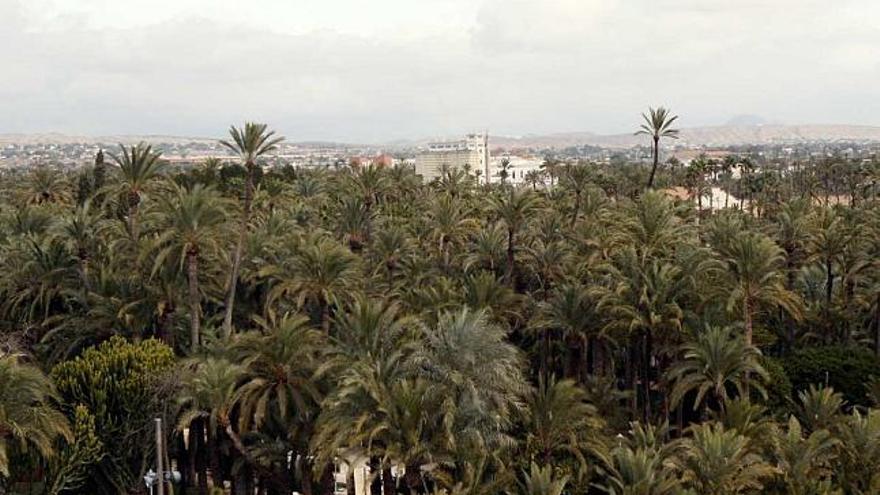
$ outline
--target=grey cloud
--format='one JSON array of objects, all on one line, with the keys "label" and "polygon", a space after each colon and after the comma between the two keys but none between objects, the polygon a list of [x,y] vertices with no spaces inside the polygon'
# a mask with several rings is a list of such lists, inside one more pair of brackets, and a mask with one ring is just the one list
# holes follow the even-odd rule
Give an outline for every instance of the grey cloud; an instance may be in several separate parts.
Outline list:
[{"label": "grey cloud", "polygon": [[647,104],[668,103],[691,125],[719,122],[736,113],[757,113],[774,120],[877,124],[879,64],[872,51],[880,42],[877,26],[860,18],[878,10],[870,0],[846,0],[833,13],[821,2],[785,0],[770,2],[574,0],[487,0],[475,9],[473,24],[445,34],[364,36],[324,30],[287,34],[193,17],[123,29],[90,29],[87,22],[67,19],[62,26],[42,31],[27,29],[14,4],[0,0],[0,59],[7,61],[0,87],[0,132],[143,133],[220,134],[228,124],[247,118],[265,120],[294,139],[338,139],[368,141],[457,133],[479,126],[509,134],[575,130],[618,133],[629,129]]}]

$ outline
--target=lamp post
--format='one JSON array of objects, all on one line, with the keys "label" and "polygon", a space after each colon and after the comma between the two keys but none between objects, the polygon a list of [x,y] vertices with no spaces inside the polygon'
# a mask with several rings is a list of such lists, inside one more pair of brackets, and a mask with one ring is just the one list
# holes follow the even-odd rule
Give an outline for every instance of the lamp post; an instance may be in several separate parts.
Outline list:
[{"label": "lamp post", "polygon": [[157,493],[159,495],[164,495],[164,481],[163,454],[162,456],[163,448],[162,425],[162,418],[155,418],[155,429],[156,451],[156,465],[158,474]]},{"label": "lamp post", "polygon": [[157,495],[165,495],[165,483],[179,483],[182,477],[179,471],[172,470],[170,466],[165,467],[163,460],[164,444],[163,437],[162,422],[161,418],[155,418],[154,422],[155,426],[156,460],[156,471],[149,469],[143,478],[146,486],[150,491],[150,494],[153,495],[154,485],[157,489]]}]

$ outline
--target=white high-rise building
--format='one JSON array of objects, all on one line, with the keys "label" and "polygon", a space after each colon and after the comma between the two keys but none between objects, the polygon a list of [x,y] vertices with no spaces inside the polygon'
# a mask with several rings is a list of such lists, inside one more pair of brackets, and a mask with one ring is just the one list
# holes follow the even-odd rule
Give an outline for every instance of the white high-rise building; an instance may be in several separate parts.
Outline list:
[{"label": "white high-rise building", "polygon": [[488,132],[467,134],[464,139],[453,141],[442,141],[429,143],[427,150],[418,154],[416,160],[416,173],[422,176],[424,180],[429,181],[441,176],[444,170],[459,169],[469,169],[472,174],[478,171],[483,181],[491,181],[490,172],[490,155],[488,143]]}]

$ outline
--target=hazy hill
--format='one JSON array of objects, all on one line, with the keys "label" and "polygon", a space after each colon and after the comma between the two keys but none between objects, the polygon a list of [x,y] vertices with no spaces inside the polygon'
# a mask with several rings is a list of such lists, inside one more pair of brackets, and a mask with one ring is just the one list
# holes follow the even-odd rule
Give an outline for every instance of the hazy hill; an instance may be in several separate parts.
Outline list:
[{"label": "hazy hill", "polygon": [[[736,125],[729,125],[683,128],[678,143],[684,145],[724,146],[746,144],[767,144],[846,141],[865,142],[880,142],[880,126],[842,125],[786,125],[778,124],[748,125],[744,123],[759,121],[757,117],[743,116],[730,121]],[[610,148],[626,148],[649,144],[648,137],[629,134],[602,135],[588,132],[569,132],[543,135],[528,135],[517,137],[491,135],[492,147],[513,148],[560,148],[582,145],[589,145]],[[21,144],[35,144],[116,143],[131,144],[141,141],[172,144],[195,143],[216,143],[216,138],[157,135],[78,136],[54,133],[40,134],[0,134],[0,145],[12,143]],[[423,146],[430,140],[392,141],[380,145],[394,148],[409,148]],[[309,148],[332,146],[338,147],[355,146],[350,144],[323,142],[298,142],[291,140],[287,143]]]},{"label": "hazy hill", "polygon": [[[682,129],[678,143],[685,145],[725,146],[744,144],[766,144],[845,141],[868,142],[880,142],[880,127],[872,126],[842,125],[730,125],[688,128]],[[585,132],[542,135],[532,135],[514,138],[498,136],[492,136],[492,145],[500,147],[541,147],[556,148],[580,145],[590,145],[611,148],[625,148],[649,144],[649,138],[631,134],[599,135]]]}]

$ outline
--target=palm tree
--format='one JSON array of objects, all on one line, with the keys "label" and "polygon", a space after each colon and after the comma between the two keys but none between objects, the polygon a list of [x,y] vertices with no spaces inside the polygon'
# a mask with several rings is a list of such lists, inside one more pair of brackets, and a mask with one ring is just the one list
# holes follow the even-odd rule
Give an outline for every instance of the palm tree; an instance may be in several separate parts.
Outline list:
[{"label": "palm tree", "polygon": [[[676,342],[684,321],[685,313],[681,303],[690,291],[691,283],[689,277],[682,268],[673,263],[653,258],[641,260],[634,247],[624,248],[614,256],[614,263],[604,268],[609,274],[610,287],[599,286],[595,289],[600,296],[598,305],[600,312],[605,311],[605,330],[629,337],[629,352],[627,378],[630,386],[635,392],[633,399],[633,415],[637,410],[641,398],[643,416],[646,421],[651,417],[652,365],[654,361],[655,339],[667,342]],[[698,272],[700,267],[690,267]]]},{"label": "palm tree", "polygon": [[745,232],[730,239],[724,256],[728,274],[727,311],[739,308],[744,325],[746,346],[752,346],[754,319],[762,307],[781,308],[795,319],[800,319],[802,312],[802,304],[798,296],[785,288],[785,275],[782,269],[784,262],[783,252],[772,239],[763,234],[755,232]]},{"label": "palm tree", "polygon": [[562,495],[568,481],[568,476],[558,477],[555,476],[553,467],[549,465],[541,467],[532,462],[529,472],[523,472],[523,480],[520,486],[520,493],[523,495]]},{"label": "palm tree", "polygon": [[[770,377],[759,361],[760,351],[746,343],[734,335],[729,327],[710,327],[698,335],[695,341],[684,344],[680,350],[682,357],[669,372],[669,379],[675,383],[671,396],[672,405],[677,406],[688,392],[696,391],[693,409],[697,410],[707,398],[711,398],[717,408],[722,408],[729,398],[729,392],[732,387],[742,398],[745,394],[745,381],[751,372],[766,380]],[[759,382],[753,386],[764,394],[764,390]]]},{"label": "palm tree", "polygon": [[673,139],[677,139],[679,135],[678,129],[671,128],[672,124],[679,117],[671,114],[670,110],[663,107],[658,107],[657,109],[649,108],[649,114],[642,113],[645,123],[640,126],[640,130],[635,133],[635,135],[646,135],[651,136],[653,143],[652,153],[653,161],[651,173],[647,184],[647,188],[653,188],[655,176],[659,160],[659,140],[666,137]]},{"label": "palm tree", "polygon": [[334,327],[337,333],[332,340],[329,358],[321,369],[334,385],[331,392],[322,403],[320,414],[315,425],[316,433],[312,440],[312,449],[318,457],[316,465],[320,467],[344,450],[360,448],[370,459],[374,475],[380,471],[385,493],[393,493],[394,483],[391,472],[392,465],[398,461],[417,468],[429,455],[434,433],[418,423],[428,419],[434,398],[429,396],[425,402],[413,402],[411,397],[398,401],[394,394],[415,389],[430,394],[426,384],[409,384],[398,389],[410,373],[407,363],[413,349],[414,333],[418,328],[418,322],[400,316],[396,305],[374,302],[359,296],[347,310],[336,317]]},{"label": "palm tree", "polygon": [[440,255],[443,261],[443,266],[448,267],[450,262],[451,250],[459,246],[469,234],[477,229],[478,223],[475,219],[470,217],[459,201],[446,193],[438,196],[433,200],[427,213],[430,238],[436,243]]},{"label": "palm tree", "polygon": [[121,199],[127,211],[129,230],[133,239],[137,240],[140,234],[138,220],[138,214],[143,192],[152,181],[163,172],[165,165],[161,158],[161,152],[154,152],[151,145],[141,143],[127,148],[120,143],[121,155],[109,154],[119,168],[119,185],[122,195]]},{"label": "palm tree", "polygon": [[102,244],[99,236],[102,219],[92,206],[91,200],[86,200],[83,204],[77,207],[73,214],[64,217],[57,230],[56,235],[66,243],[69,250],[74,253],[79,263],[79,269],[83,288],[83,292],[86,297],[91,290],[90,269],[90,262],[97,256]]},{"label": "palm tree", "polygon": [[844,221],[843,217],[827,206],[816,210],[810,219],[810,234],[808,242],[810,257],[821,264],[826,276],[825,285],[825,297],[823,309],[826,324],[830,325],[831,309],[835,281],[837,274],[836,268],[841,264],[841,259],[849,244],[853,241],[853,237]]},{"label": "palm tree", "polygon": [[212,187],[196,184],[191,190],[175,185],[170,193],[164,197],[159,207],[161,217],[162,230],[155,243],[158,252],[155,258],[153,273],[157,271],[165,264],[169,262],[180,270],[186,273],[191,327],[190,337],[190,349],[195,352],[201,341],[201,292],[199,286],[199,262],[217,257],[223,250],[222,232],[227,220],[227,203]]},{"label": "palm tree", "polygon": [[579,283],[567,282],[554,290],[548,300],[540,304],[537,312],[531,323],[531,327],[542,332],[542,367],[545,374],[550,373],[552,335],[554,331],[560,332],[559,337],[572,348],[569,362],[576,364],[570,367],[567,362],[565,367],[569,375],[583,380],[588,370],[585,365],[588,358],[590,340],[598,334],[599,327],[595,301],[590,297],[587,287]]},{"label": "palm tree", "polygon": [[684,485],[701,494],[732,495],[760,491],[764,486],[778,471],[763,459],[760,455],[752,450],[749,439],[735,430],[727,430],[719,423],[703,423],[692,428],[690,436],[683,441],[680,459],[681,478]]},{"label": "palm tree", "polygon": [[71,192],[67,181],[60,171],[44,166],[40,166],[33,169],[28,175],[25,181],[25,203],[37,205],[53,203],[68,204],[72,199]]},{"label": "palm tree", "polygon": [[831,478],[834,472],[833,465],[835,454],[834,450],[838,446],[838,442],[829,431],[822,429],[813,432],[807,436],[803,431],[800,424],[795,417],[791,415],[786,433],[776,436],[775,455],[782,480],[786,488],[786,493],[793,495],[810,495],[820,493],[831,493]]},{"label": "palm tree", "polygon": [[247,452],[238,434],[233,428],[232,417],[237,388],[244,373],[243,367],[221,358],[208,357],[194,360],[184,367],[181,382],[182,387],[176,397],[177,415],[177,430],[182,432],[185,428],[195,428],[199,433],[204,432],[207,439],[207,452],[210,456],[211,472],[215,486],[222,486],[220,459],[220,434],[225,433],[233,443],[234,447],[243,455]]},{"label": "palm tree", "polygon": [[535,457],[544,465],[559,464],[567,458],[574,458],[580,467],[579,473],[583,474],[587,467],[586,454],[597,445],[604,425],[595,408],[586,402],[586,393],[572,380],[558,380],[552,376],[547,379],[540,377],[537,388],[528,396],[526,403],[527,411],[525,424],[526,432],[526,448],[529,454]]},{"label": "palm tree", "polygon": [[316,313],[317,319],[328,334],[330,326],[331,308],[355,289],[357,278],[357,260],[352,253],[333,240],[319,237],[311,237],[295,252],[292,259],[283,261],[279,264],[270,264],[259,271],[260,276],[269,278],[273,284],[266,299],[268,308],[286,296],[292,297],[297,308],[304,309],[309,305]]},{"label": "palm tree", "polygon": [[842,413],[845,403],[842,394],[835,392],[832,387],[821,387],[811,384],[807,390],[802,390],[798,392],[799,403],[797,405],[796,411],[801,421],[808,432],[814,432],[823,429],[833,430],[838,425],[842,418]]},{"label": "palm tree", "polygon": [[573,192],[575,196],[574,210],[572,216],[571,224],[574,225],[581,211],[582,195],[588,186],[590,179],[590,169],[585,165],[581,163],[568,165],[564,168],[561,178],[563,180],[562,184]]},{"label": "palm tree", "polygon": [[441,313],[437,325],[425,329],[422,347],[416,351],[413,361],[421,376],[437,385],[443,393],[444,399],[442,410],[447,411],[445,421],[450,424],[462,446],[469,445],[490,447],[504,445],[510,441],[509,430],[516,413],[521,410],[528,386],[523,375],[523,358],[519,350],[507,341],[507,331],[501,326],[491,323],[485,311],[474,311],[464,308],[458,311]]},{"label": "palm tree", "polygon": [[877,493],[880,488],[880,411],[872,409],[863,414],[856,409],[849,416],[845,418],[837,429],[837,437],[839,441],[839,454],[836,464],[836,471],[840,485],[848,490],[848,493],[863,494]]},{"label": "palm tree", "polygon": [[232,351],[243,366],[243,379],[235,394],[236,402],[240,407],[240,429],[244,431],[249,428],[258,429],[271,417],[290,425],[290,418],[306,418],[313,414],[320,397],[314,375],[318,367],[319,357],[324,341],[322,333],[308,326],[307,318],[287,315],[277,320],[260,321],[263,331],[245,333],[234,343]]},{"label": "palm tree", "polygon": [[516,236],[532,216],[541,206],[540,198],[528,189],[512,189],[508,192],[504,192],[490,200],[490,211],[507,226],[507,255],[506,280],[514,285],[516,241]]},{"label": "palm tree", "polygon": [[601,488],[610,495],[672,495],[680,493],[681,488],[669,456],[663,454],[652,448],[624,446],[619,446],[613,450],[607,461],[607,474],[604,480],[605,484]]},{"label": "palm tree", "polygon": [[246,170],[246,176],[243,194],[243,212],[239,229],[237,242],[233,256],[224,311],[223,332],[228,337],[232,332],[232,319],[234,308],[235,297],[245,240],[251,219],[251,212],[254,193],[254,181],[255,171],[258,166],[257,161],[264,155],[277,149],[279,144],[283,141],[284,137],[275,137],[275,131],[268,131],[266,125],[251,122],[247,122],[242,129],[231,125],[229,131],[232,141],[220,141],[221,144],[239,156]]},{"label": "palm tree", "polygon": [[0,350],[0,487],[2,487],[3,479],[10,476],[9,464],[10,450],[16,446],[23,449],[33,447],[42,457],[52,457],[56,451],[56,441],[60,436],[68,441],[73,440],[70,426],[65,416],[53,406],[60,400],[50,379],[36,367],[23,361],[20,355],[3,353]]}]

